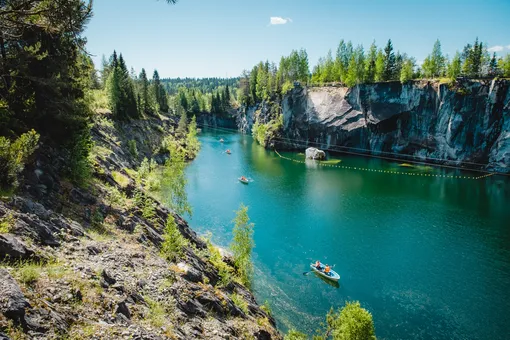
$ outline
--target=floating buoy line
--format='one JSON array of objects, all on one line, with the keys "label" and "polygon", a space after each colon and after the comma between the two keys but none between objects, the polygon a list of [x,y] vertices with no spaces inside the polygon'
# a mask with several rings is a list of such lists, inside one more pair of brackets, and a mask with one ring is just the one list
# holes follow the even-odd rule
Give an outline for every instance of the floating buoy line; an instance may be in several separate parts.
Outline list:
[{"label": "floating buoy line", "polygon": [[[327,167],[369,172],[378,173],[413,176],[430,177],[450,178],[455,179],[466,179],[477,180],[488,177],[494,175],[491,173],[480,176],[466,176],[450,175],[432,174],[426,173],[404,172],[391,170],[375,169],[355,166],[351,166],[332,164],[323,163],[320,161],[315,162],[320,166]],[[283,156],[275,149],[275,153],[281,158],[292,162],[306,164],[306,162],[302,160],[295,159]]]}]

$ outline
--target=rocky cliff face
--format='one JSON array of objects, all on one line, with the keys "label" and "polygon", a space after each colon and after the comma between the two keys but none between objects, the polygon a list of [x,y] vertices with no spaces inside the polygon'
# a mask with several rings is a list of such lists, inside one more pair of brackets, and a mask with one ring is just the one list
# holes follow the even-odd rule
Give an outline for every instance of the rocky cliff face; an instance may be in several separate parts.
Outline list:
[{"label": "rocky cliff face", "polygon": [[418,81],[405,84],[394,82],[358,85],[353,88],[338,87],[295,88],[284,97],[281,104],[284,118],[283,140],[278,147],[301,148],[308,145],[330,150],[362,152],[380,155],[401,156],[409,155],[414,159],[451,163],[478,168],[486,168],[506,173],[510,172],[510,81],[476,82],[464,81],[451,88],[446,84]]},{"label": "rocky cliff face", "polygon": [[[175,261],[170,262],[161,257],[160,248],[163,241],[166,221],[172,213],[157,201],[151,200],[152,209],[149,215],[134,196],[137,190],[144,190],[135,179],[140,159],[157,153],[162,140],[176,124],[171,120],[150,119],[123,123],[113,123],[105,113],[97,117],[92,133],[94,141],[94,177],[86,187],[77,187],[59,175],[61,167],[65,166],[56,151],[46,145],[39,147],[34,162],[26,167],[24,184],[15,196],[0,198],[0,339],[169,339],[281,339],[273,318],[259,307],[252,294],[244,287],[234,281],[223,283],[217,267],[211,262],[207,245],[180,216],[173,214],[178,229],[188,243]],[[129,141],[136,141],[137,152],[129,152]]]}]

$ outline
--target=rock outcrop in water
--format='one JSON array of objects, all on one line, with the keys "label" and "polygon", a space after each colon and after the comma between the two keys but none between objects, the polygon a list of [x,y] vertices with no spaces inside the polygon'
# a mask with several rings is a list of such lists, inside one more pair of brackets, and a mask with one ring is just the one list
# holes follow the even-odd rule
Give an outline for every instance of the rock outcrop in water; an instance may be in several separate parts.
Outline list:
[{"label": "rock outcrop in water", "polygon": [[310,147],[306,149],[305,154],[305,155],[307,159],[318,160],[324,160],[326,157],[326,153],[322,150],[317,149],[317,148]]},{"label": "rock outcrop in water", "polygon": [[[394,82],[358,85],[352,88],[342,87],[332,87],[294,88],[284,96],[280,104],[284,120],[282,139],[275,144],[280,148],[299,149],[311,146],[333,151],[349,151],[459,165],[475,168],[483,168],[506,173],[510,172],[510,80],[481,81],[459,80],[454,86],[426,81],[416,81],[405,84]],[[253,122],[253,117],[247,117],[256,110],[245,108],[237,121]],[[263,113],[269,111],[261,104],[257,109],[263,121]]]}]

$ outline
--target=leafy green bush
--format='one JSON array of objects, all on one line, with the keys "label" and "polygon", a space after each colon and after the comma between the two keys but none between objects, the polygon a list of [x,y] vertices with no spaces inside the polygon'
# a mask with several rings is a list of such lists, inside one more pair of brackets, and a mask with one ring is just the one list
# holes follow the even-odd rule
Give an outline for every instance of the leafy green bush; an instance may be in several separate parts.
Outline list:
[{"label": "leafy green bush", "polygon": [[23,134],[14,141],[8,139],[0,136],[0,189],[15,189],[18,185],[18,176],[23,170],[28,159],[33,153],[37,147],[39,136],[33,129],[28,132]]},{"label": "leafy green bush", "polygon": [[283,114],[278,114],[276,118],[272,120],[265,124],[259,123],[258,118],[252,128],[252,135],[257,142],[262,146],[267,147],[267,144],[273,139],[278,137],[280,132],[283,128]]},{"label": "leafy green bush", "polygon": [[235,224],[233,230],[233,241],[231,245],[231,248],[233,252],[234,262],[241,281],[245,286],[250,287],[253,273],[253,266],[251,258],[252,250],[254,247],[253,232],[254,224],[249,222],[248,211],[248,207],[241,204],[239,209],[236,213],[236,217],[233,221]]},{"label": "leafy green bush", "polygon": [[309,338],[306,335],[294,329],[290,329],[286,335],[284,336],[284,340],[306,340]]},{"label": "leafy green bush", "polygon": [[376,340],[373,321],[371,313],[361,307],[359,301],[347,302],[344,307],[336,312],[332,308],[326,316],[327,326],[326,333],[322,336],[316,337],[318,339],[327,339],[331,335],[333,339],[346,340],[358,339],[369,340]]},{"label": "leafy green bush", "polygon": [[163,236],[164,241],[161,247],[161,255],[170,262],[175,261],[178,257],[182,255],[183,251],[183,247],[187,245],[187,241],[182,235],[176,224],[173,216],[170,213],[167,219],[165,230]]}]

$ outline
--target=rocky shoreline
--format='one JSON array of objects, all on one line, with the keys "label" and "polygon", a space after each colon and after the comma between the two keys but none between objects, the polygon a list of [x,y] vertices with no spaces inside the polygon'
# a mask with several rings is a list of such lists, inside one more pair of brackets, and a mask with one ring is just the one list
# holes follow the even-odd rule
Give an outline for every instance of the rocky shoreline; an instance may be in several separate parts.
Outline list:
[{"label": "rocky shoreline", "polygon": [[[93,181],[87,186],[80,188],[58,175],[62,166],[57,152],[43,143],[24,173],[24,183],[17,194],[0,200],[0,222],[8,226],[8,233],[0,233],[0,339],[53,339],[57,338],[128,339],[235,339],[242,338],[265,339],[280,339],[274,320],[267,310],[261,309],[250,291],[234,281],[225,286],[219,284],[220,276],[218,270],[209,259],[208,247],[179,215],[173,215],[179,230],[188,243],[180,257],[174,262],[168,262],[159,255],[166,221],[171,212],[158,202],[154,200],[154,215],[149,218],[145,217],[141,207],[133,203],[133,192],[138,189],[133,173],[143,158],[156,155],[164,160],[165,155],[158,152],[162,139],[174,130],[177,124],[171,119],[160,117],[126,123],[112,123],[106,111],[96,117],[92,133],[95,145]],[[127,147],[132,140],[136,141],[137,153],[131,153]],[[121,184],[114,174],[120,173],[125,180]]]}]

